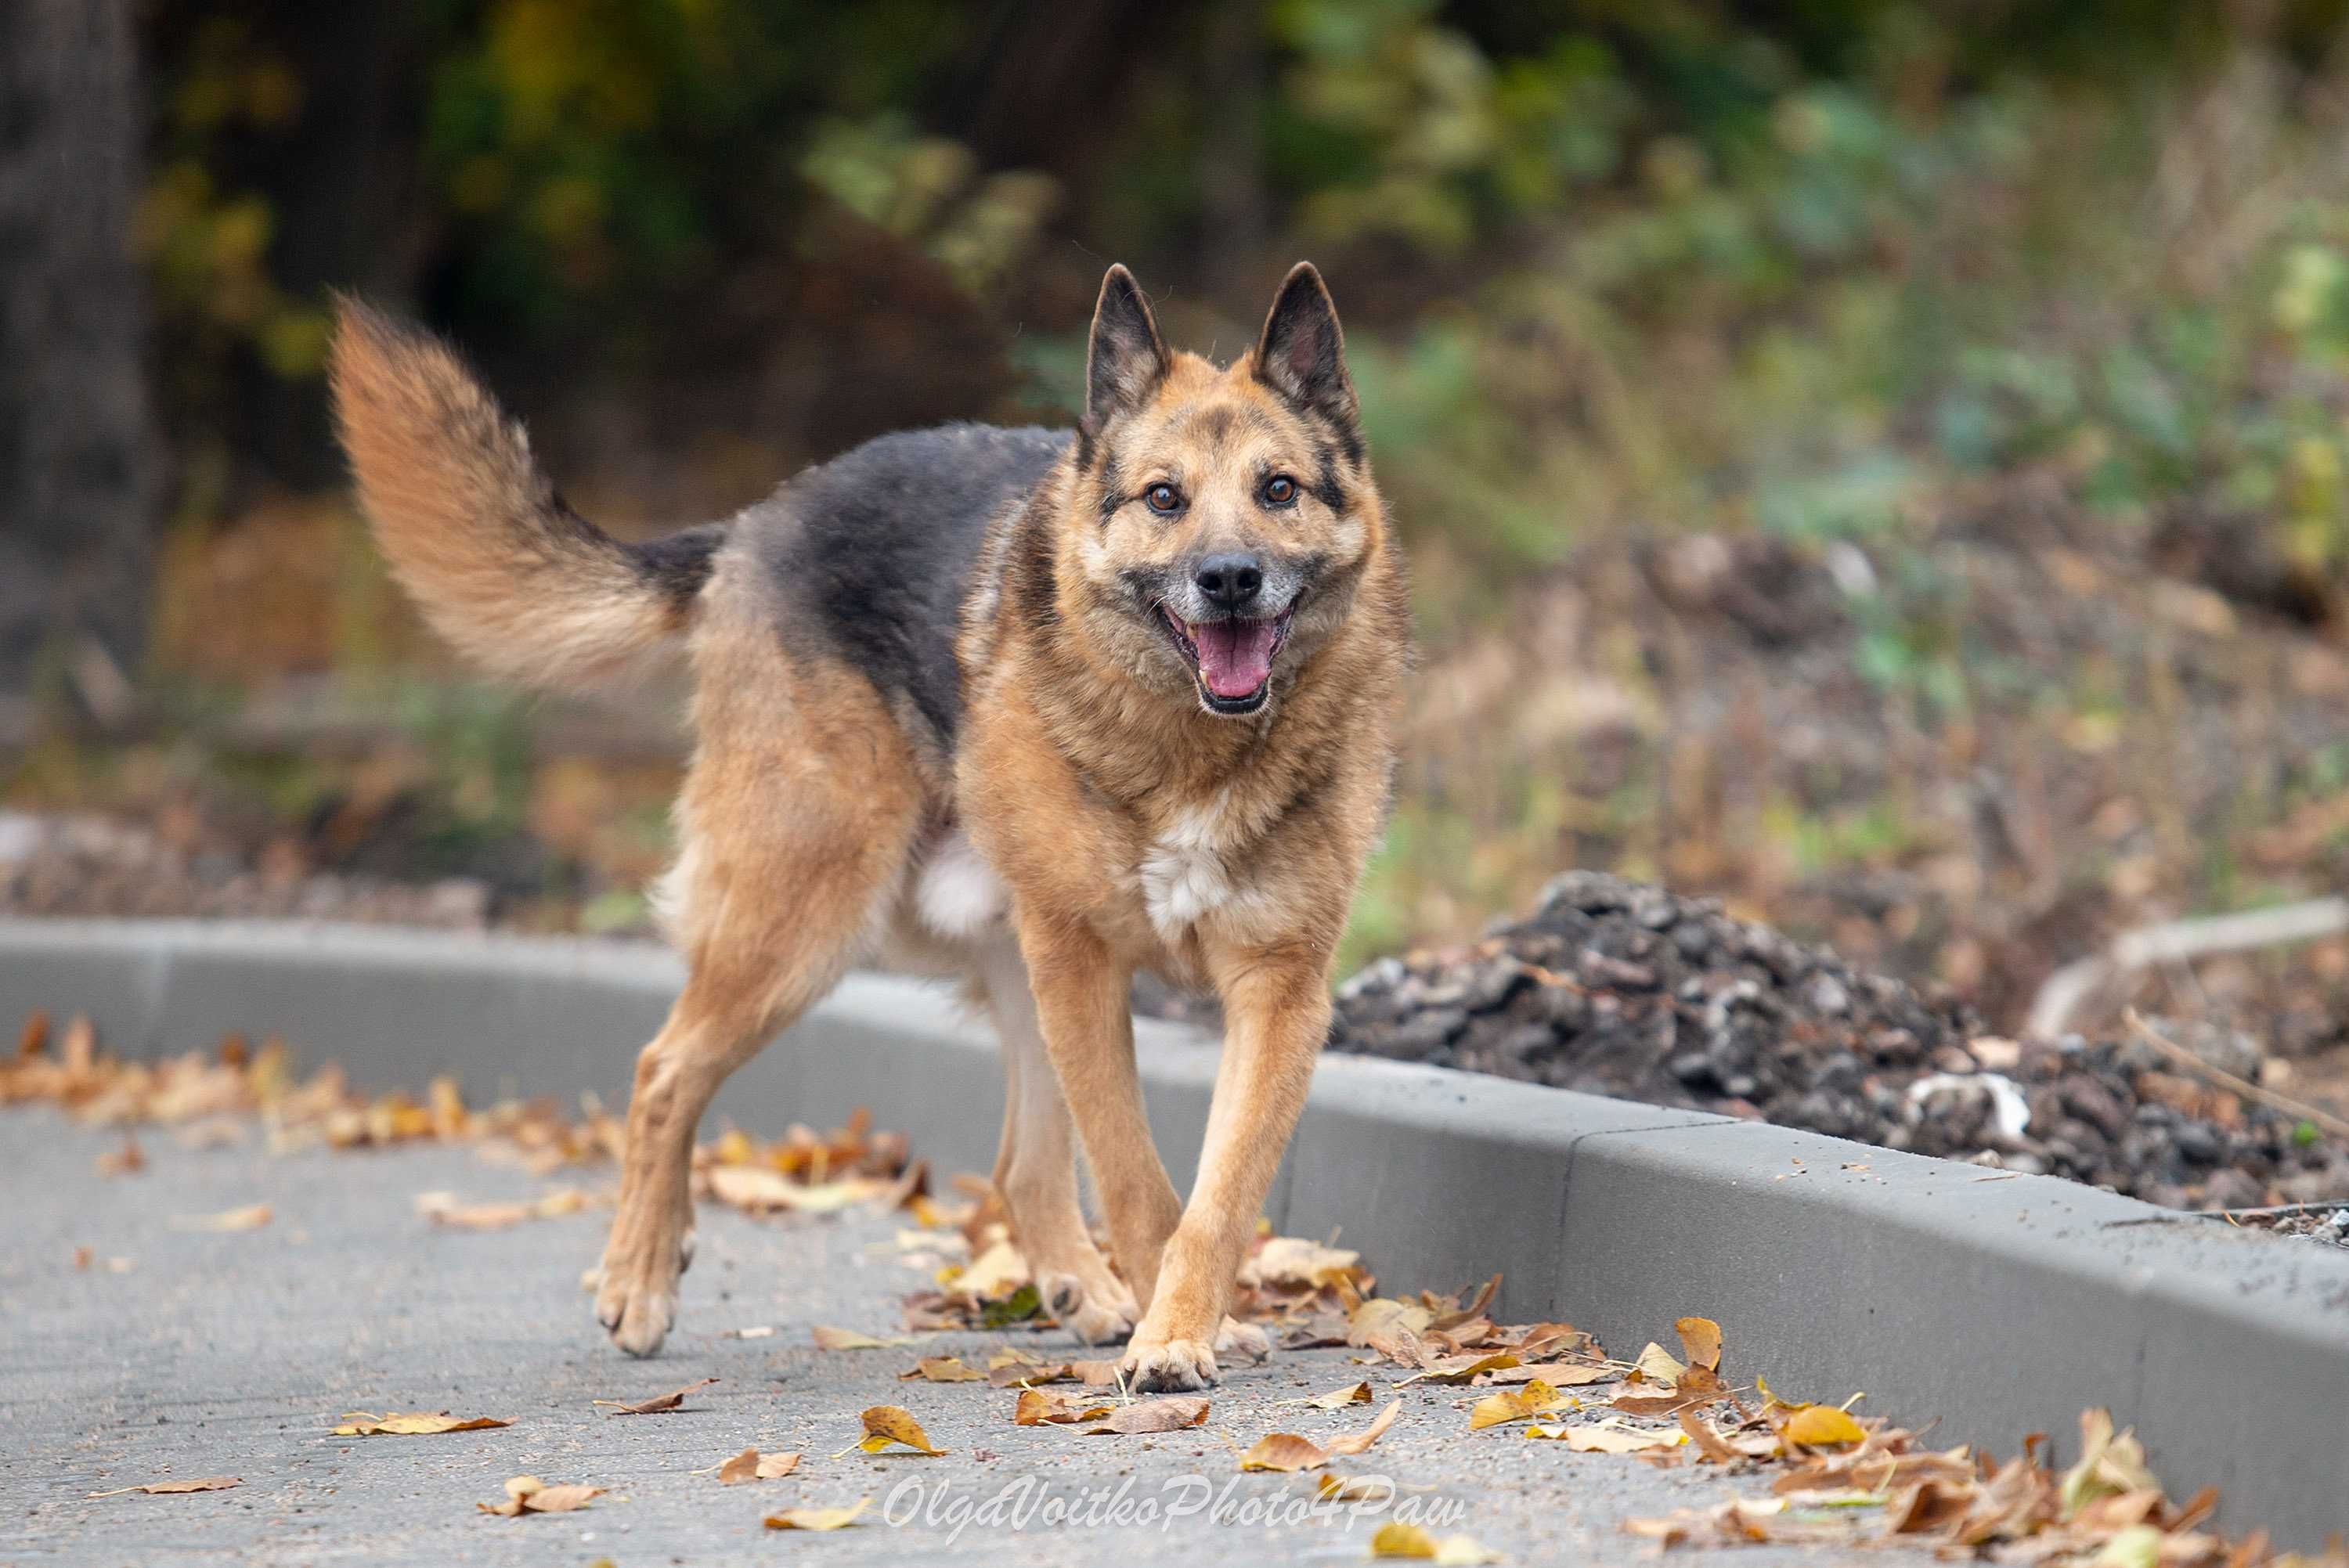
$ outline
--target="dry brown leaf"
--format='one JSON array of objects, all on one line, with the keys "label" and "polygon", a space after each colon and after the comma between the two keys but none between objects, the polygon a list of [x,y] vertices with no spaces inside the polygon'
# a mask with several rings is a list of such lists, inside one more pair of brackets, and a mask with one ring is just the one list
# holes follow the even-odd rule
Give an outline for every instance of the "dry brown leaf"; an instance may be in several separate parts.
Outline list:
[{"label": "dry brown leaf", "polygon": [[917,1343],[917,1336],[876,1337],[855,1330],[826,1325],[818,1325],[812,1329],[812,1338],[818,1348],[829,1351],[843,1351],[885,1348]]},{"label": "dry brown leaf", "polygon": [[143,1170],[147,1162],[141,1148],[134,1138],[126,1133],[121,1147],[99,1155],[96,1162],[98,1174],[109,1177],[132,1174]]},{"label": "dry brown leaf", "polygon": [[575,1483],[549,1486],[533,1475],[511,1478],[505,1484],[506,1498],[499,1503],[477,1503],[477,1508],[483,1512],[508,1517],[518,1517],[526,1513],[548,1513],[574,1511],[585,1506],[594,1498],[605,1494],[605,1488]]},{"label": "dry brown leaf", "polygon": [[763,1455],[753,1446],[745,1449],[725,1461],[719,1469],[718,1475],[721,1484],[735,1485],[756,1480],[771,1480],[789,1476],[797,1467],[802,1456],[797,1451]]},{"label": "dry brown leaf", "polygon": [[1316,1491],[1317,1501],[1327,1502],[1373,1501],[1392,1498],[1395,1491],[1392,1481],[1385,1477],[1347,1478],[1332,1474],[1325,1474],[1319,1478]]},{"label": "dry brown leaf", "polygon": [[1723,1345],[1722,1330],[1715,1321],[1705,1317],[1689,1316],[1678,1319],[1675,1326],[1683,1346],[1689,1367],[1713,1371],[1718,1371]]},{"label": "dry brown leaf", "polygon": [[1330,1439],[1325,1446],[1329,1454],[1348,1457],[1362,1454],[1376,1443],[1394,1423],[1402,1409],[1402,1400],[1395,1399],[1383,1408],[1363,1431],[1341,1436]]},{"label": "dry brown leaf", "polygon": [[418,1212],[436,1225],[450,1229],[485,1231],[504,1229],[535,1219],[558,1217],[583,1212],[590,1203],[586,1192],[575,1187],[566,1187],[551,1191],[535,1200],[468,1204],[459,1202],[454,1194],[440,1191],[419,1194],[414,1202]]},{"label": "dry brown leaf", "polygon": [[787,1509],[764,1517],[763,1523],[767,1529],[830,1532],[850,1526],[871,1504],[873,1501],[868,1495],[848,1508],[800,1508]]},{"label": "dry brown leaf", "polygon": [[212,1214],[177,1216],[171,1222],[172,1229],[191,1232],[234,1232],[256,1229],[267,1225],[273,1217],[271,1206],[264,1202]]},{"label": "dry brown leaf", "polygon": [[429,1435],[503,1428],[512,1424],[509,1419],[491,1418],[456,1418],[445,1412],[397,1412],[379,1416],[365,1411],[344,1412],[334,1434],[339,1436],[367,1435]]},{"label": "dry brown leaf", "polygon": [[1684,1433],[1646,1431],[1607,1423],[1589,1426],[1564,1427],[1552,1431],[1537,1428],[1528,1429],[1527,1437],[1563,1440],[1572,1451],[1624,1454],[1636,1454],[1679,1446],[1689,1440]]},{"label": "dry brown leaf", "polygon": [[1333,1410],[1353,1404],[1372,1402],[1372,1394],[1370,1384],[1366,1380],[1298,1402],[1320,1409]]},{"label": "dry brown leaf", "polygon": [[1475,1430],[1531,1418],[1564,1407],[1566,1398],[1548,1383],[1536,1379],[1518,1388],[1496,1392],[1477,1402],[1471,1409],[1471,1430]]},{"label": "dry brown leaf", "polygon": [[1112,1414],[1113,1406],[1047,1389],[1030,1387],[1021,1391],[1016,1403],[1013,1418],[1016,1425],[1073,1424],[1102,1419]]},{"label": "dry brown leaf", "polygon": [[1674,1387],[1688,1368],[1657,1343],[1651,1341],[1645,1346],[1635,1363],[1631,1380],[1658,1383],[1668,1388]]},{"label": "dry brown leaf", "polygon": [[898,1374],[900,1380],[920,1379],[934,1383],[986,1381],[988,1375],[965,1364],[957,1357],[921,1357],[915,1367]]},{"label": "dry brown leaf", "polygon": [[1205,1397],[1174,1396],[1143,1400],[1118,1407],[1104,1422],[1083,1429],[1088,1435],[1105,1434],[1136,1435],[1185,1429],[1204,1424],[1211,1403]]},{"label": "dry brown leaf", "polygon": [[932,1458],[947,1452],[934,1446],[910,1413],[899,1406],[875,1406],[864,1410],[861,1418],[865,1435],[856,1446],[868,1453],[880,1453],[896,1444]]},{"label": "dry brown leaf", "polygon": [[1415,1336],[1426,1330],[1433,1320],[1433,1313],[1423,1305],[1393,1298],[1375,1297],[1364,1300],[1349,1315],[1346,1344],[1371,1347],[1397,1342],[1403,1335]]},{"label": "dry brown leaf", "polygon": [[1731,1445],[1693,1408],[1677,1411],[1677,1422],[1696,1447],[1702,1458],[1718,1463],[1738,1463],[1748,1457],[1744,1451]]},{"label": "dry brown leaf", "polygon": [[113,1497],[133,1492],[160,1495],[181,1494],[225,1490],[242,1485],[241,1478],[222,1476],[159,1481],[86,1494],[88,1500]]},{"label": "dry brown leaf", "polygon": [[608,1408],[607,1414],[611,1417],[663,1413],[678,1409],[686,1397],[719,1381],[714,1377],[705,1377],[667,1393],[633,1403],[602,1399],[593,1401],[596,1406]]},{"label": "dry brown leaf", "polygon": [[1317,1469],[1326,1463],[1330,1455],[1320,1446],[1298,1434],[1276,1432],[1260,1439],[1239,1458],[1238,1468],[1243,1471],[1294,1472]]},{"label": "dry brown leaf", "polygon": [[1552,1362],[1544,1364],[1501,1368],[1483,1375],[1483,1382],[1495,1387],[1541,1380],[1556,1387],[1578,1387],[1615,1380],[1623,1376],[1618,1369],[1609,1367]]},{"label": "dry brown leaf", "polygon": [[1495,1352],[1439,1358],[1430,1363],[1421,1371],[1400,1381],[1398,1387],[1422,1381],[1455,1385],[1467,1383],[1477,1375],[1516,1367],[1521,1364],[1520,1357],[1512,1352]]}]

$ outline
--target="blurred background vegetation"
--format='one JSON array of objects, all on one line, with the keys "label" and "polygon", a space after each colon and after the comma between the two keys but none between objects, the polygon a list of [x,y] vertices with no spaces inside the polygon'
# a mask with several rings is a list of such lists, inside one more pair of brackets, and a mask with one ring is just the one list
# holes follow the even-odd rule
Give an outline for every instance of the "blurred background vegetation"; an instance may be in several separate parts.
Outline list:
[{"label": "blurred background vegetation", "polygon": [[[2349,864],[2349,670],[2339,611],[2349,522],[2349,5],[2334,1],[1509,0],[1116,0],[1064,7],[916,0],[361,0],[209,5],[156,0],[135,10],[137,172],[126,222],[140,271],[154,477],[147,628],[118,658],[140,696],[127,718],[55,624],[20,668],[5,797],[21,809],[109,811],[147,824],[164,851],[274,878],[476,879],[474,913],[554,928],[633,929],[662,854],[678,738],[662,693],[591,709],[522,702],[465,684],[388,591],[341,493],[318,381],[329,288],[356,288],[460,340],[522,413],[574,500],[627,532],[725,513],[804,464],[885,428],[952,418],[1064,420],[1102,265],[1133,264],[1176,341],[1237,353],[1287,263],[1309,254],[1336,288],[1380,471],[1414,555],[1424,648],[1394,826],[1358,907],[1349,959],[1470,934],[1569,864],[1653,876],[1971,996],[2006,1024],[2050,969],[2130,923],[2324,892]],[[2346,949],[2323,945],[2181,977],[2206,1002],[2311,1049],[2336,1047]]]}]

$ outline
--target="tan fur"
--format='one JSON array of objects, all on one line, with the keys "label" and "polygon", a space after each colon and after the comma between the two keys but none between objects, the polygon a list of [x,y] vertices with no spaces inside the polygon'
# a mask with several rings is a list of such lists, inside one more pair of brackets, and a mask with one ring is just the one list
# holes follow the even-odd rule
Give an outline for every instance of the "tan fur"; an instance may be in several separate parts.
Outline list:
[{"label": "tan fur", "polygon": [[338,424],[362,505],[394,572],[440,634],[483,665],[509,678],[551,686],[592,686],[626,674],[683,630],[681,620],[638,583],[612,542],[564,511],[531,457],[528,439],[447,348],[433,340],[399,332],[369,309],[345,305],[328,370]]},{"label": "tan fur", "polygon": [[[667,891],[691,979],[638,1068],[620,1204],[598,1288],[597,1311],[622,1347],[648,1354],[668,1329],[689,1242],[688,1155],[695,1128],[722,1078],[877,945],[967,979],[1005,1037],[1009,1093],[996,1181],[1055,1315],[1088,1340],[1133,1333],[1123,1364],[1139,1387],[1198,1387],[1217,1376],[1219,1353],[1262,1354],[1263,1337],[1226,1321],[1233,1283],[1329,1026],[1331,965],[1360,871],[1380,831],[1408,626],[1402,567],[1366,466],[1335,458],[1330,420],[1281,385],[1259,353],[1227,369],[1184,354],[1102,377],[1122,411],[1088,414],[1087,444],[1065,456],[1024,506],[995,521],[965,605],[958,649],[965,711],[948,759],[892,699],[843,659],[779,638],[753,552],[730,545],[717,554],[690,632],[698,749],[679,806],[684,850]],[[391,352],[347,324],[336,379],[361,490],[403,578],[464,646],[514,656],[515,638],[575,671],[665,634],[641,593],[618,624],[584,634],[601,567],[515,559],[500,519],[542,502],[520,433],[446,356]],[[1259,546],[1318,562],[1260,711],[1236,718],[1210,713],[1160,627],[1134,611],[1127,575],[1195,559],[1202,550]],[[1219,992],[1229,1023],[1197,1179],[1187,1202],[1173,1187],[1150,1139],[1133,1055],[1127,986],[1138,969]],[[922,879],[958,830],[981,858],[953,872],[1000,877],[1009,914],[983,930],[943,930]],[[1160,475],[1179,475],[1192,503],[1179,521],[1146,516],[1119,498]],[[1088,1235],[1076,1194],[1074,1144],[1080,1141],[1108,1222],[1115,1274]],[[1257,503],[1264,473],[1343,481],[1274,515]],[[541,586],[562,612],[514,609],[516,573],[577,573]]]}]

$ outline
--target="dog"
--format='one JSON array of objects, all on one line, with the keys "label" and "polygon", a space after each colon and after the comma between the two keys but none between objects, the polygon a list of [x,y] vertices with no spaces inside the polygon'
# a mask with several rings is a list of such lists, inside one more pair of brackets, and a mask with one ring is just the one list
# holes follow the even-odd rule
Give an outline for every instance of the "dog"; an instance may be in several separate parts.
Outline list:
[{"label": "dog", "polygon": [[[689,1158],[697,1127],[722,1081],[862,960],[961,979],[1000,1032],[1009,1093],[994,1181],[1049,1310],[1085,1344],[1126,1342],[1121,1369],[1142,1390],[1206,1387],[1225,1358],[1262,1357],[1264,1336],[1227,1317],[1236,1279],[1330,1022],[1332,962],[1359,876],[1383,825],[1410,631],[1404,566],[1372,477],[1335,306],[1318,272],[1301,263],[1283,282],[1252,350],[1228,367],[1167,346],[1131,273],[1107,272],[1091,325],[1083,412],[1073,432],[958,425],[883,437],[806,470],[729,521],[625,544],[572,511],[533,461],[524,432],[442,343],[346,299],[330,360],[331,394],[359,499],[392,569],[440,634],[492,672],[546,686],[594,686],[681,647],[691,662],[694,753],[676,809],[681,851],[655,901],[689,972],[673,1012],[636,1061],[617,1212],[603,1258],[595,1311],[622,1350],[651,1356],[669,1331],[693,1243]],[[1151,1141],[1133,1054],[1128,987],[1138,970],[1219,995],[1228,1022],[1195,1186],[1181,1199]],[[1080,1143],[1111,1241],[1104,1257],[1079,1202]]]}]

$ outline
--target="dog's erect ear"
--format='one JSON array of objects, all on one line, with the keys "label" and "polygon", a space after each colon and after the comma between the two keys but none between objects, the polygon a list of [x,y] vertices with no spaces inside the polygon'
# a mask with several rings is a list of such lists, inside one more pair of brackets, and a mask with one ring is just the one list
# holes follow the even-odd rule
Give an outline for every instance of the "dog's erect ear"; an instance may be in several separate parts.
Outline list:
[{"label": "dog's erect ear", "polygon": [[1332,300],[1317,270],[1309,263],[1300,263],[1288,273],[1269,312],[1252,359],[1255,377],[1299,407],[1325,417],[1350,446],[1359,440],[1359,405],[1344,364],[1342,335]]},{"label": "dog's erect ear", "polygon": [[1131,273],[1122,265],[1112,265],[1104,276],[1091,331],[1088,362],[1086,407],[1081,428],[1088,439],[1098,436],[1114,416],[1139,407],[1151,396],[1168,371],[1168,356],[1147,303]]}]

